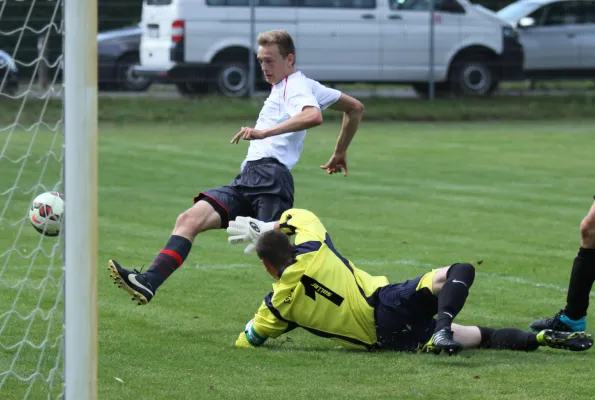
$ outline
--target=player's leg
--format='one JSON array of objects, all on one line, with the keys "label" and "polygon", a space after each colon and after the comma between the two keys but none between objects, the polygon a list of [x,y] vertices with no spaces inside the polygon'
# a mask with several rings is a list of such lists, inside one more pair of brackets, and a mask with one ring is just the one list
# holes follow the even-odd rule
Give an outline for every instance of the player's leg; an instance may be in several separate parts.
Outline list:
[{"label": "player's leg", "polygon": [[471,326],[465,326],[456,324],[452,324],[452,328],[455,340],[465,348],[476,348],[506,350],[533,351],[542,346],[573,351],[582,351],[587,350],[592,347],[593,343],[591,336],[583,332],[561,332],[550,330],[544,330],[538,333],[528,332],[513,328],[494,329],[485,327]]},{"label": "player's leg", "polygon": [[595,279],[595,201],[587,215],[580,224],[581,244],[578,254],[574,261],[570,279],[567,297],[567,303],[563,314],[569,319],[566,324],[574,330],[583,330],[587,327],[585,318],[589,304],[589,297],[592,286]]},{"label": "player's leg", "polygon": [[232,186],[226,186],[204,192],[195,197],[195,204],[177,217],[172,233],[164,248],[159,251],[149,268],[143,274],[136,270],[130,271],[122,267],[114,260],[109,260],[109,268],[115,283],[132,295],[132,299],[140,304],[146,304],[153,298],[157,290],[184,262],[188,256],[197,235],[208,230],[227,227],[229,220],[239,215],[251,215],[252,211],[249,205],[239,192]]},{"label": "player's leg", "polygon": [[262,162],[248,165],[247,170],[245,184],[242,188],[242,192],[251,203],[252,207],[255,211],[257,219],[266,222],[279,220],[283,212],[293,207],[294,195],[294,183],[293,178],[289,170],[283,165],[275,160],[266,159]]},{"label": "player's leg", "polygon": [[589,303],[589,298],[591,289],[595,280],[595,201],[585,218],[581,222],[580,226],[581,240],[581,246],[573,263],[567,296],[567,303],[565,308],[551,318],[536,321],[531,324],[531,328],[535,331],[540,331],[544,329],[550,329],[566,331],[584,331],[586,328],[586,316]]},{"label": "player's leg", "polygon": [[[431,291],[432,277],[436,270],[427,274],[401,283],[390,284],[380,288],[377,292],[374,307],[374,316],[378,349],[406,352],[415,352],[432,337],[435,324],[433,317],[436,313],[437,305],[437,299]],[[422,287],[421,281],[426,282]]]},{"label": "player's leg", "polygon": [[528,351],[535,350],[540,346],[536,334],[515,329],[503,328],[505,329],[496,329],[474,326],[467,326],[456,324],[452,324],[452,328],[455,340],[459,343],[466,349],[474,349],[478,348],[495,349],[522,350]]},{"label": "player's leg", "polygon": [[196,203],[177,217],[172,233],[165,246],[157,255],[145,273],[142,274],[149,282],[154,290],[155,290],[184,263],[189,254],[196,236],[200,233],[213,229],[219,229],[222,225],[222,221],[225,221],[215,207],[222,207],[217,204],[213,205],[214,201],[209,201],[214,197],[205,197],[204,193],[200,200],[197,199]]},{"label": "player's leg", "polygon": [[[469,264],[454,264],[454,265],[433,270],[417,278],[400,283],[387,285],[378,291],[375,309],[376,333],[379,347],[399,351],[414,351],[423,346],[423,351],[438,353],[445,351],[451,354],[455,353],[463,347],[454,340],[452,332],[447,328],[440,332],[436,330],[437,322],[433,317],[440,311],[451,314],[449,325],[462,308],[474,279],[474,267]],[[443,326],[448,326],[442,321]]]},{"label": "player's leg", "polygon": [[289,201],[288,199],[278,196],[268,195],[264,195],[254,200],[253,204],[257,204],[256,211],[257,219],[266,222],[275,221],[279,220],[283,212],[293,207],[293,201]]},{"label": "player's leg", "polygon": [[434,329],[434,333],[426,345],[424,350],[436,353],[444,351],[450,354],[455,354],[463,348],[462,344],[458,343],[451,328],[455,317],[459,314],[463,307],[467,298],[475,277],[475,269],[472,264],[464,263],[458,263],[448,267],[441,268],[425,275],[420,282],[421,287],[431,287],[432,292],[437,298],[437,321]]},{"label": "player's leg", "polygon": [[436,332],[450,327],[454,319],[462,309],[468,296],[471,287],[475,278],[475,269],[472,264],[464,263],[456,263],[449,267],[438,270],[432,279],[433,292],[438,298],[438,303]]}]

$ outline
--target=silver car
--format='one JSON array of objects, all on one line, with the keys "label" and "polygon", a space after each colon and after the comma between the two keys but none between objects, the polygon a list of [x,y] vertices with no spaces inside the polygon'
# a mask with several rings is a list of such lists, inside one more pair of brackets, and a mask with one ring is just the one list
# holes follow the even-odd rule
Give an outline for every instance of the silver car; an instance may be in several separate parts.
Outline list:
[{"label": "silver car", "polygon": [[501,18],[509,22],[518,29],[520,41],[524,48],[525,58],[524,67],[526,77],[533,79],[544,79],[595,78],[595,0],[520,0],[504,8],[497,13]]}]

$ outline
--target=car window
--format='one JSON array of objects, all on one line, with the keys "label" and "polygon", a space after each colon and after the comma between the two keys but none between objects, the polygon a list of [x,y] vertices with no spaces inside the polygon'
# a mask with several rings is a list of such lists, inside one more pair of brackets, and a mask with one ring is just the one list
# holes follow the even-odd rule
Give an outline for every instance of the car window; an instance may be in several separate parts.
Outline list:
[{"label": "car window", "polygon": [[[503,8],[497,12],[498,16],[507,21],[515,23],[524,17],[530,16],[531,11],[536,9],[539,5],[538,3],[534,3],[530,2],[529,3],[521,2],[515,2]],[[544,6],[539,9],[543,10]]]},{"label": "car window", "polygon": [[542,26],[544,23],[548,8],[548,6],[547,5],[539,8],[528,15],[527,17],[531,18],[535,21],[534,22],[533,26]]},{"label": "car window", "polygon": [[559,26],[575,24],[579,22],[580,11],[579,2],[558,2],[556,3],[552,3],[547,9],[546,14],[543,20],[543,26]]}]

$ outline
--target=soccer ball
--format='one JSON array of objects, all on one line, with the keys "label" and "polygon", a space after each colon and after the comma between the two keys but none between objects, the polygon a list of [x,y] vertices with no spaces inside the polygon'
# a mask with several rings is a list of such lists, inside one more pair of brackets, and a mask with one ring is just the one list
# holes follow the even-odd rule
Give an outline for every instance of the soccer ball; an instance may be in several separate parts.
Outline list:
[{"label": "soccer ball", "polygon": [[60,192],[46,192],[39,195],[33,200],[29,212],[29,218],[32,225],[38,232],[47,236],[56,236],[59,234],[64,213],[65,206],[64,201],[64,195]]}]

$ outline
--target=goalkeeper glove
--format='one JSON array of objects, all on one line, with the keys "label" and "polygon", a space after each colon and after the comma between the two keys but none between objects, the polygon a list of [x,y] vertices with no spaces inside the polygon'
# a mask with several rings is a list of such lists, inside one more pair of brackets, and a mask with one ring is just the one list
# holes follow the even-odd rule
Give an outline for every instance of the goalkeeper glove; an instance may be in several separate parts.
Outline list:
[{"label": "goalkeeper glove", "polygon": [[243,252],[248,255],[254,251],[256,247],[255,242],[261,234],[267,231],[273,230],[275,226],[275,221],[266,223],[249,217],[238,217],[234,220],[229,222],[227,232],[230,236],[228,239],[229,244],[248,243]]}]

